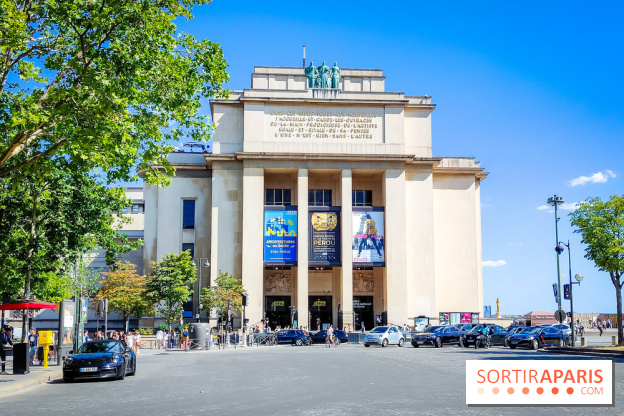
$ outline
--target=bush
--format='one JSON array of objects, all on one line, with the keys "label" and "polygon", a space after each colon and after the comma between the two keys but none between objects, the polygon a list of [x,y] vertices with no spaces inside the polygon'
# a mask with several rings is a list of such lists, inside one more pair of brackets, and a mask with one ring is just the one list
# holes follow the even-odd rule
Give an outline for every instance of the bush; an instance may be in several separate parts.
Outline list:
[{"label": "bush", "polygon": [[154,333],[154,329],[150,328],[145,328],[141,329],[138,329],[139,334],[142,335],[153,335]]}]

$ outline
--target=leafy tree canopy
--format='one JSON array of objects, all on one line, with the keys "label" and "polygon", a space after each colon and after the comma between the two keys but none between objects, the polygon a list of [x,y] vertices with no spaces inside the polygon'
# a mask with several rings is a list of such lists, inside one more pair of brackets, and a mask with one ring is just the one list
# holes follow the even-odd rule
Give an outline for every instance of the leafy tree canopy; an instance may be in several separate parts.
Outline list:
[{"label": "leafy tree canopy", "polygon": [[96,295],[96,299],[108,299],[108,306],[109,310],[117,310],[126,320],[131,316],[140,316],[151,312],[153,308],[153,304],[148,301],[145,296],[145,291],[146,277],[141,275],[137,274],[135,265],[128,262],[117,262],[115,267],[112,271],[102,273],[104,279],[100,280],[101,286]]},{"label": "leafy tree canopy", "polygon": [[[191,19],[194,6],[208,4],[211,0],[162,0],[140,1],[118,0],[0,0],[0,179],[16,172],[39,169],[38,162],[63,154],[74,163],[87,168],[100,167],[109,182],[134,179],[134,168],[146,171],[145,178],[152,183],[167,183],[166,176],[173,172],[165,156],[173,150],[168,143],[184,140],[202,141],[208,139],[210,127],[207,117],[199,114],[201,97],[227,96],[221,85],[228,80],[223,52],[218,44],[178,31],[176,19]],[[151,169],[151,165],[162,166],[164,170]]]},{"label": "leafy tree canopy", "polygon": [[187,301],[192,293],[192,287],[189,286],[196,281],[196,267],[190,255],[190,251],[186,250],[178,254],[174,253],[167,254],[158,262],[153,262],[153,271],[146,283],[146,296],[150,301],[154,303],[159,314],[164,318],[168,325],[181,316],[183,311],[183,303]]},{"label": "leafy tree canopy", "polygon": [[624,333],[622,329],[622,298],[621,294],[623,285],[622,277],[624,273],[624,196],[614,195],[607,201],[603,201],[599,198],[590,198],[580,204],[579,208],[570,213],[572,225],[576,227],[575,232],[582,234],[582,243],[586,245],[585,252],[585,258],[593,261],[598,269],[608,273],[616,291],[618,338],[619,344],[624,344]]},{"label": "leafy tree canopy", "polygon": [[228,318],[227,313],[228,299],[230,299],[230,306],[232,311],[242,311],[242,295],[245,291],[239,280],[235,278],[230,273],[220,271],[215,281],[216,285],[208,288],[204,288],[201,298],[202,310],[209,311],[216,308],[217,315],[224,319]]}]

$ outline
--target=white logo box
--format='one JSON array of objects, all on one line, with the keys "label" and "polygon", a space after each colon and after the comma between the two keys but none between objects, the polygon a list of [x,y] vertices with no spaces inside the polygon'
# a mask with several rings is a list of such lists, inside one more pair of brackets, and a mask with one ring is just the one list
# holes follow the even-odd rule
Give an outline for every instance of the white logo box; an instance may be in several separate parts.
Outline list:
[{"label": "white logo box", "polygon": [[466,401],[467,405],[504,406],[614,406],[614,366],[611,360],[466,360]]}]

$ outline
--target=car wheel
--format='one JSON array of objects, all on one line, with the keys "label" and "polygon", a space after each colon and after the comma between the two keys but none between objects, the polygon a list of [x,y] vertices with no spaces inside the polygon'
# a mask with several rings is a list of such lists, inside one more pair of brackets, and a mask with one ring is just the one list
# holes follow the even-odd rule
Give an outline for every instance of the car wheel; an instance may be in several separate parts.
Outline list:
[{"label": "car wheel", "polygon": [[480,344],[480,340],[478,339],[476,339],[475,342],[475,349],[478,349]]},{"label": "car wheel", "polygon": [[437,337],[434,342],[435,349],[436,348],[441,348],[442,346],[442,341],[440,337]]},{"label": "car wheel", "polygon": [[335,346],[339,346],[341,342],[340,339],[337,338],[334,340]]},{"label": "car wheel", "polygon": [[419,345],[417,344],[412,344],[414,348],[419,348]]},{"label": "car wheel", "polygon": [[460,338],[458,344],[459,347],[463,347],[465,346],[462,338]]},{"label": "car wheel", "polygon": [[124,365],[123,364],[120,368],[120,372],[117,377],[117,380],[123,380],[125,379],[126,371],[126,366]]},{"label": "car wheel", "polygon": [[503,343],[504,348],[505,347],[509,347],[509,342],[506,338]]},{"label": "car wheel", "polygon": [[299,338],[297,338],[295,342],[295,345],[300,346],[304,345],[303,344],[303,341]]},{"label": "car wheel", "polygon": [[368,347],[367,348],[371,346],[366,344],[365,343],[364,347]]},{"label": "car wheel", "polygon": [[533,339],[531,344],[531,348],[534,350],[537,350],[539,348],[539,344],[538,340],[534,339]]},{"label": "car wheel", "polygon": [[564,340],[560,338],[557,341],[557,347],[561,348],[564,347]]},{"label": "car wheel", "polygon": [[132,369],[130,373],[127,375],[132,376],[136,375],[136,356],[135,359],[133,361]]},{"label": "car wheel", "polygon": [[387,347],[388,345],[388,340],[386,339],[385,338],[382,342],[382,347]]},{"label": "car wheel", "polygon": [[398,345],[399,347],[403,347],[404,345],[404,340],[405,339],[401,338]]}]

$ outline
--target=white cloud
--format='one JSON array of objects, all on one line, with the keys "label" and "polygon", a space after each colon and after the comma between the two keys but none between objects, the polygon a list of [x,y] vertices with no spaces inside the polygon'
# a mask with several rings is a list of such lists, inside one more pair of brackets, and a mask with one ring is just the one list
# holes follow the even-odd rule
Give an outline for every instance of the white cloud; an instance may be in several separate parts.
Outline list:
[{"label": "white cloud", "polygon": [[482,266],[485,267],[499,267],[503,266],[507,264],[505,260],[498,260],[494,261],[482,261]]},{"label": "white cloud", "polygon": [[540,210],[549,210],[551,207],[549,205],[545,204],[544,205],[538,206],[537,209]]},{"label": "white cloud", "polygon": [[571,180],[567,182],[572,187],[580,185],[584,185],[588,183],[606,183],[609,178],[615,178],[617,175],[612,171],[607,169],[603,172],[598,172],[593,174],[589,176],[581,176]]},{"label": "white cloud", "polygon": [[[561,210],[569,210],[569,211],[577,209],[578,207],[579,202],[572,202],[570,203],[564,203],[560,205],[558,205],[558,209]],[[554,207],[549,205],[545,204],[537,207],[538,210],[546,211],[550,213],[554,212]]]}]

